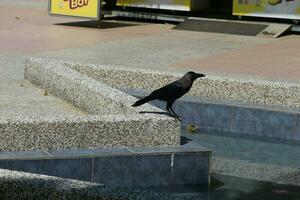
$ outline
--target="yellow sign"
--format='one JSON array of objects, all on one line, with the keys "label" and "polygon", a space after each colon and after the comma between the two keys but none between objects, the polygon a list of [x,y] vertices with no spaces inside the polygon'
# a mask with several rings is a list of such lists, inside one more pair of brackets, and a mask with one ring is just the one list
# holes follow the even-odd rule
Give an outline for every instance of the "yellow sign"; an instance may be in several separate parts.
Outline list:
[{"label": "yellow sign", "polygon": [[207,0],[158,0],[117,0],[117,6],[140,7],[146,8],[163,9],[175,10],[188,11],[195,10],[206,7],[208,4]]},{"label": "yellow sign", "polygon": [[233,0],[233,15],[246,16],[267,17],[273,18],[294,19],[300,19],[300,0]]},{"label": "yellow sign", "polygon": [[100,6],[99,0],[49,0],[49,10],[50,14],[57,15],[75,16],[78,17],[95,18],[99,18],[99,4]]}]

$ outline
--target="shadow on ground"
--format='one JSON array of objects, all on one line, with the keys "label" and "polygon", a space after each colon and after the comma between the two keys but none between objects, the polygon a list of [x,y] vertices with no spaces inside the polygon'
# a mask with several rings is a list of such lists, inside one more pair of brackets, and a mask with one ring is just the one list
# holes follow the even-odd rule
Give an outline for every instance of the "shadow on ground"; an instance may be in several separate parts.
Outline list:
[{"label": "shadow on ground", "polygon": [[[99,21],[97,20],[91,20],[87,21],[83,21],[73,22],[61,23],[57,23],[54,25],[65,26],[81,27],[90,28],[99,28]],[[101,29],[119,28],[124,27],[135,26],[139,25],[135,23],[119,22],[108,21],[104,21],[102,22],[101,23]]]},{"label": "shadow on ground", "polygon": [[172,115],[168,112],[163,112],[149,111],[140,111],[139,114],[155,114],[164,115],[172,117]]}]

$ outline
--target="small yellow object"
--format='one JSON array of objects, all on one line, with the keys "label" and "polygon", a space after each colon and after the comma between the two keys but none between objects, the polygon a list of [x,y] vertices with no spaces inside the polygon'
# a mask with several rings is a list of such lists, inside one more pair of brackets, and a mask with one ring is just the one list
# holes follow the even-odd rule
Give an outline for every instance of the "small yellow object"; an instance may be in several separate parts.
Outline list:
[{"label": "small yellow object", "polygon": [[197,133],[198,131],[198,127],[194,125],[190,124],[188,124],[186,128],[187,132],[192,133]]},{"label": "small yellow object", "polygon": [[48,91],[46,90],[45,89],[44,96],[48,96]]},{"label": "small yellow object", "polygon": [[282,2],[282,0],[268,0],[268,3],[271,5],[276,5]]},{"label": "small yellow object", "polygon": [[15,17],[15,19],[20,20],[22,18],[19,17]]}]

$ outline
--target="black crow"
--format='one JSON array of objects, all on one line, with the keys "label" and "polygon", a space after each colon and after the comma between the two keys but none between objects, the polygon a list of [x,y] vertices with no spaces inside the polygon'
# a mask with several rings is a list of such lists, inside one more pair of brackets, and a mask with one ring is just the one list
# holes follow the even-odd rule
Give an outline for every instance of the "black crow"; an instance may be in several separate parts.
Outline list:
[{"label": "black crow", "polygon": [[198,78],[206,76],[203,74],[196,73],[192,71],[186,73],[183,77],[178,80],[171,83],[163,87],[153,91],[151,94],[135,102],[132,106],[136,107],[148,102],[152,100],[156,100],[156,99],[167,102],[166,107],[167,111],[175,118],[179,120],[181,120],[180,116],[177,115],[172,108],[174,101],[181,97],[189,91],[192,86],[193,82]]}]

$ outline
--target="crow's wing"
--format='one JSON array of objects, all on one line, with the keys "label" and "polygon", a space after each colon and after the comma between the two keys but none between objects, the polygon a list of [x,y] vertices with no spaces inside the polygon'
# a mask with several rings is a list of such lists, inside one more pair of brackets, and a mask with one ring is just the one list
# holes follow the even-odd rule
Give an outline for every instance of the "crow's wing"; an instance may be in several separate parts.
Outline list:
[{"label": "crow's wing", "polygon": [[181,82],[176,81],[154,91],[149,95],[155,98],[155,99],[164,100],[174,100],[180,97],[186,93],[182,84]]}]

